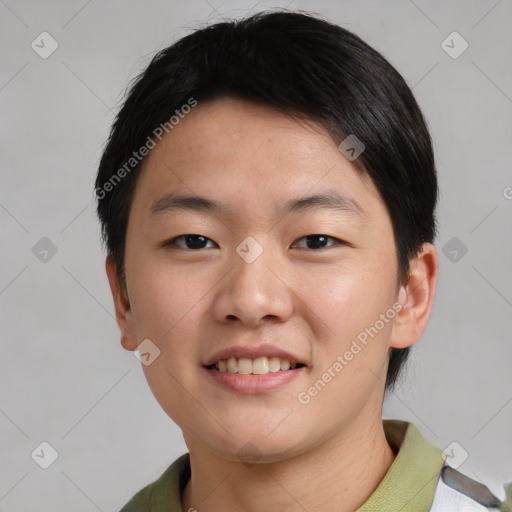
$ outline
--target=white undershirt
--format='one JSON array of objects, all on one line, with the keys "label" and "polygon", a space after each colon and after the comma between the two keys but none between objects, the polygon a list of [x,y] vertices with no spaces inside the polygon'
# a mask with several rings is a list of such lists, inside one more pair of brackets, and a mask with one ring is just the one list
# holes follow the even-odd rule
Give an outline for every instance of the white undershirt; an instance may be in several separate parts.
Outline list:
[{"label": "white undershirt", "polygon": [[494,511],[499,512],[499,509],[495,508],[487,508],[460,492],[447,485],[439,478],[434,497],[434,500],[430,512],[487,512]]}]

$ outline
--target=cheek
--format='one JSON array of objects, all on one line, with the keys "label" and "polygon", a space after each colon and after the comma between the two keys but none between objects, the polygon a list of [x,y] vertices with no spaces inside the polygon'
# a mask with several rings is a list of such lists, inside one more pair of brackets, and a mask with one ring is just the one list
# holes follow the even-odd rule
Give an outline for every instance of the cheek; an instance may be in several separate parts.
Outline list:
[{"label": "cheek", "polygon": [[131,285],[130,296],[135,321],[143,336],[163,341],[173,337],[175,333],[182,331],[185,327],[191,323],[195,312],[200,310],[200,303],[205,297],[208,286],[204,279],[196,272],[184,272],[177,266],[173,266],[159,259],[149,257],[136,256],[133,260],[132,271],[129,275]]},{"label": "cheek", "polygon": [[[346,269],[333,269],[324,275],[310,275],[302,284],[302,292],[310,320],[310,325],[315,326],[315,336],[317,340],[315,344],[316,358],[321,369],[328,367],[335,361],[338,355],[342,355],[352,347],[352,351],[358,353],[350,360],[350,366],[357,367],[370,364],[378,365],[378,361],[386,357],[387,343],[383,342],[390,333],[393,319],[387,318],[385,323],[379,319],[390,310],[394,299],[392,278],[395,276],[383,266],[376,266],[360,264],[359,269],[354,262],[350,272]],[[361,348],[360,352],[353,343],[355,339]]]},{"label": "cheek", "polygon": [[334,267],[323,273],[305,272],[305,277],[301,278],[301,293],[305,303],[318,318],[316,323],[323,321],[327,330],[332,335],[345,337],[354,333],[350,330],[359,327],[365,327],[369,320],[374,320],[386,308],[391,297],[388,279],[384,279],[377,269],[357,267],[354,265],[349,271],[345,265],[342,269]]},{"label": "cheek", "polygon": [[144,374],[155,398],[170,417],[180,425],[184,425],[193,415],[191,411],[192,405],[183,400],[187,390],[196,396],[194,379],[198,376],[191,371],[199,357],[196,340],[200,339],[199,323],[197,317],[202,311],[201,301],[208,298],[205,287],[198,275],[173,268],[168,264],[147,259],[144,264],[139,266],[135,274],[133,308],[135,320],[140,339],[150,338],[160,350],[159,356],[149,366],[143,366]]}]

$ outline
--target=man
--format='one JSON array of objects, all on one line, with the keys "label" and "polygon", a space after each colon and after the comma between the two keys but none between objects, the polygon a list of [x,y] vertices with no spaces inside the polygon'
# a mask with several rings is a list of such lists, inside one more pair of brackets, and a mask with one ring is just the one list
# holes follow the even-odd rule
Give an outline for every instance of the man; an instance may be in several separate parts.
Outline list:
[{"label": "man", "polygon": [[199,29],[158,54],[135,82],[115,122],[100,164],[96,185],[98,209],[108,254],[106,264],[124,349],[139,350],[148,384],[164,411],[181,427],[189,452],[173,462],[159,479],[138,492],[122,511],[260,511],[277,510],[338,511],[414,511],[511,509],[485,488],[447,465],[440,450],[430,445],[412,423],[382,419],[384,392],[394,386],[410,349],[424,331],[434,299],[438,268],[435,216],[437,181],[431,141],[423,116],[407,84],[391,65],[357,36],[333,24],[302,13],[273,12]]}]

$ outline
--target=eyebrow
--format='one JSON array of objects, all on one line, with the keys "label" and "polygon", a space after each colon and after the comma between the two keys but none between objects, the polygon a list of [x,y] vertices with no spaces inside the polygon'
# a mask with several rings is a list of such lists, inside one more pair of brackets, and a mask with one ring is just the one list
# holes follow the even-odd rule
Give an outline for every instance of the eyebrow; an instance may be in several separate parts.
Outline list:
[{"label": "eyebrow", "polygon": [[[295,213],[319,210],[319,209],[330,210],[347,214],[351,214],[360,217],[365,217],[365,210],[353,199],[333,189],[329,189],[320,193],[290,200],[276,208],[276,213],[280,218],[290,213]],[[164,195],[153,203],[148,213],[153,217],[163,213],[169,213],[178,210],[201,212],[208,214],[229,214],[232,210],[229,206],[212,199],[206,197],[194,195],[187,195],[170,193]]]}]

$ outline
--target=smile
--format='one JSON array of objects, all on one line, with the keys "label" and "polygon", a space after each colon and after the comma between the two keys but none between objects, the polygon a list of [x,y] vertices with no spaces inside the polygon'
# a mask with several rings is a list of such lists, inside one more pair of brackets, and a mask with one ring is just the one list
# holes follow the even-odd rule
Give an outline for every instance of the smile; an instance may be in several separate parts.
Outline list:
[{"label": "smile", "polygon": [[266,357],[264,356],[253,359],[242,357],[238,358],[232,357],[228,359],[220,360],[217,363],[207,366],[208,369],[215,370],[222,372],[247,375],[251,374],[256,375],[265,375],[265,374],[291,370],[305,366],[303,363],[291,364],[288,360],[277,357]]}]

